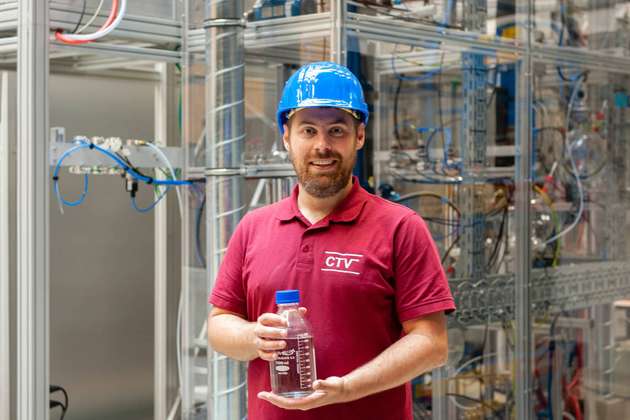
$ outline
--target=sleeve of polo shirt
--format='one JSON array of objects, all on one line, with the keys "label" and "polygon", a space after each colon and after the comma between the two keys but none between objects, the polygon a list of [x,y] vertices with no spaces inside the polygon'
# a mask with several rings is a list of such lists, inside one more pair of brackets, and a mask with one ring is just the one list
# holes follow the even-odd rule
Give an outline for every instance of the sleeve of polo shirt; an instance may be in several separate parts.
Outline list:
[{"label": "sleeve of polo shirt", "polygon": [[440,258],[437,248],[425,223],[418,214],[410,214],[401,221],[394,238],[394,270],[396,293],[396,309],[401,322],[417,318],[440,311],[452,312],[455,308],[454,302],[445,273],[442,267]]},{"label": "sleeve of polo shirt", "polygon": [[246,293],[242,276],[242,271],[246,249],[246,232],[247,216],[241,220],[229,241],[227,249],[223,259],[221,263],[214,287],[209,298],[209,303],[218,308],[240,314],[244,317],[247,317]]}]

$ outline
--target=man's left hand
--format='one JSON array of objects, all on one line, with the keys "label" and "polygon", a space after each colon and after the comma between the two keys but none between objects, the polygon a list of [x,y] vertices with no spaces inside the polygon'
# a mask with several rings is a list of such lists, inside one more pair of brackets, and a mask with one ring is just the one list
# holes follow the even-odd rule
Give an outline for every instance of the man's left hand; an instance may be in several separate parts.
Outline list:
[{"label": "man's left hand", "polygon": [[332,376],[324,380],[316,380],[313,385],[314,392],[306,397],[300,398],[286,398],[270,392],[259,392],[257,397],[281,408],[292,410],[308,410],[327,405],[346,402],[351,400],[344,378]]}]

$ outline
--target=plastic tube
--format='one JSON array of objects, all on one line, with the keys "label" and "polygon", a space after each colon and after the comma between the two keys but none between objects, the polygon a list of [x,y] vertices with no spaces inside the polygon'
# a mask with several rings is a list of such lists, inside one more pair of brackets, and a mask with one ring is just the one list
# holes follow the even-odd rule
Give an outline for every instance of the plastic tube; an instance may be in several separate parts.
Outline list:
[{"label": "plastic tube", "polygon": [[98,16],[104,3],[104,0],[101,0],[94,14],[88,22],[87,22],[77,30],[74,34],[79,34],[82,32],[91,25]]},{"label": "plastic tube", "polygon": [[[165,164],[170,172],[171,172],[171,176],[173,180],[177,180],[176,173],[169,159],[159,147],[149,142],[145,142],[144,145],[154,150]],[[178,205],[181,217],[183,217],[184,211],[184,202],[180,190],[176,189],[176,192],[178,200]]]},{"label": "plastic tube", "polygon": [[104,25],[100,29],[93,33],[84,35],[78,34],[71,34],[65,35],[58,31],[55,35],[57,40],[65,43],[74,44],[80,44],[90,42],[105,36],[117,28],[123,18],[126,11],[126,4],[127,0],[120,0],[120,7],[117,13],[115,7],[118,3],[118,0],[113,0],[113,4],[112,11]]},{"label": "plastic tube", "polygon": [[576,227],[580,220],[584,209],[584,192],[582,183],[580,178],[580,174],[577,168],[570,145],[568,141],[568,137],[570,117],[573,105],[580,87],[583,80],[583,76],[580,76],[575,85],[568,104],[566,120],[565,142],[565,148],[568,152],[572,170],[573,170],[579,195],[579,207],[573,223],[561,232],[545,241],[545,245],[550,243],[562,237]]}]

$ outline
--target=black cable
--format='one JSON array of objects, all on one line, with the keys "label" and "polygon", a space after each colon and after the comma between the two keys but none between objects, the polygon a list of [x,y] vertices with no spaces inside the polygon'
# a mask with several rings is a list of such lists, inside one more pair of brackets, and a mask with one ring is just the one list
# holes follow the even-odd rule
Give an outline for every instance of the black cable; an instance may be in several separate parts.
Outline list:
[{"label": "black cable", "polygon": [[195,249],[197,258],[199,263],[205,268],[207,264],[202,250],[201,235],[201,222],[206,203],[205,197],[203,197],[201,204],[196,212],[195,221]]},{"label": "black cable", "polygon": [[151,178],[150,176],[146,175],[142,172],[134,165],[131,162],[127,157],[122,154],[118,152],[113,153],[117,156],[122,160],[133,170],[142,176],[149,178]]},{"label": "black cable", "polygon": [[77,32],[81,25],[86,13],[87,1],[88,0],[83,0],[82,10],[78,22],[77,21],[75,28],[71,31],[74,35]]},{"label": "black cable", "polygon": [[508,210],[507,204],[504,209],[501,223],[493,251],[488,259],[488,263],[486,267],[486,272],[494,265],[495,261],[494,261],[498,256],[498,250],[503,238],[504,227],[506,222]]},{"label": "black cable", "polygon": [[[447,149],[446,151],[445,134],[445,129],[443,117],[442,100],[441,90],[442,82],[442,78],[444,58],[444,53],[443,51],[440,57],[440,62],[439,66],[440,70],[437,77],[437,86],[436,88],[438,104],[438,114],[441,136],[442,143],[445,155],[449,154]],[[443,163],[446,165],[446,162]]]},{"label": "black cable", "polygon": [[460,239],[461,235],[458,235],[453,241],[449,247],[442,256],[441,263],[443,265],[450,253],[453,249]]},{"label": "black cable", "polygon": [[65,416],[67,408],[64,404],[59,401],[55,400],[50,400],[49,403],[49,409],[51,410],[55,408],[60,407],[61,409],[61,415],[59,419],[63,420]]},{"label": "black cable", "polygon": [[62,386],[56,385],[49,385],[49,391],[51,394],[60,391],[64,394],[65,404],[55,400],[50,400],[50,407],[51,409],[61,405],[62,409],[62,413],[60,419],[63,420],[67,411],[69,407],[69,397],[67,392]]},{"label": "black cable", "polygon": [[393,118],[394,126],[394,136],[398,143],[400,150],[404,150],[402,143],[399,130],[398,123],[398,118],[399,100],[403,82],[403,78],[398,78],[398,83],[394,98],[394,108],[393,112],[394,112]]}]

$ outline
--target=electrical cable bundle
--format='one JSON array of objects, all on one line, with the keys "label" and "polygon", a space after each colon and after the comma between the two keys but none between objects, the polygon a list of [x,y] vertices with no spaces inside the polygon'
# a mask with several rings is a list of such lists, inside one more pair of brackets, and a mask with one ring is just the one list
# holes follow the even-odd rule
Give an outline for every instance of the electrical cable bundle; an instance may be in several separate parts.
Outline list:
[{"label": "electrical cable bundle", "polygon": [[[88,43],[104,37],[117,28],[125,15],[127,0],[112,0],[112,6],[109,14],[106,20],[100,28],[91,34],[81,34],[82,31],[92,24],[100,12],[104,1],[102,0],[92,18],[82,27],[76,30],[71,34],[64,34],[62,30],[57,30],[55,33],[55,38],[59,41],[68,44],[76,45]],[[81,19],[79,19],[79,24],[80,26]]]},{"label": "electrical cable bundle", "polygon": [[545,241],[545,245],[551,243],[561,238],[575,228],[581,220],[584,209],[585,196],[582,182],[579,171],[576,165],[573,151],[571,149],[571,145],[569,144],[568,135],[570,127],[570,119],[573,106],[581,86],[584,80],[584,76],[580,75],[577,79],[569,100],[565,123],[565,131],[564,136],[565,150],[567,150],[571,169],[574,175],[577,189],[578,189],[578,197],[579,201],[577,213],[572,223],[568,227]]}]

